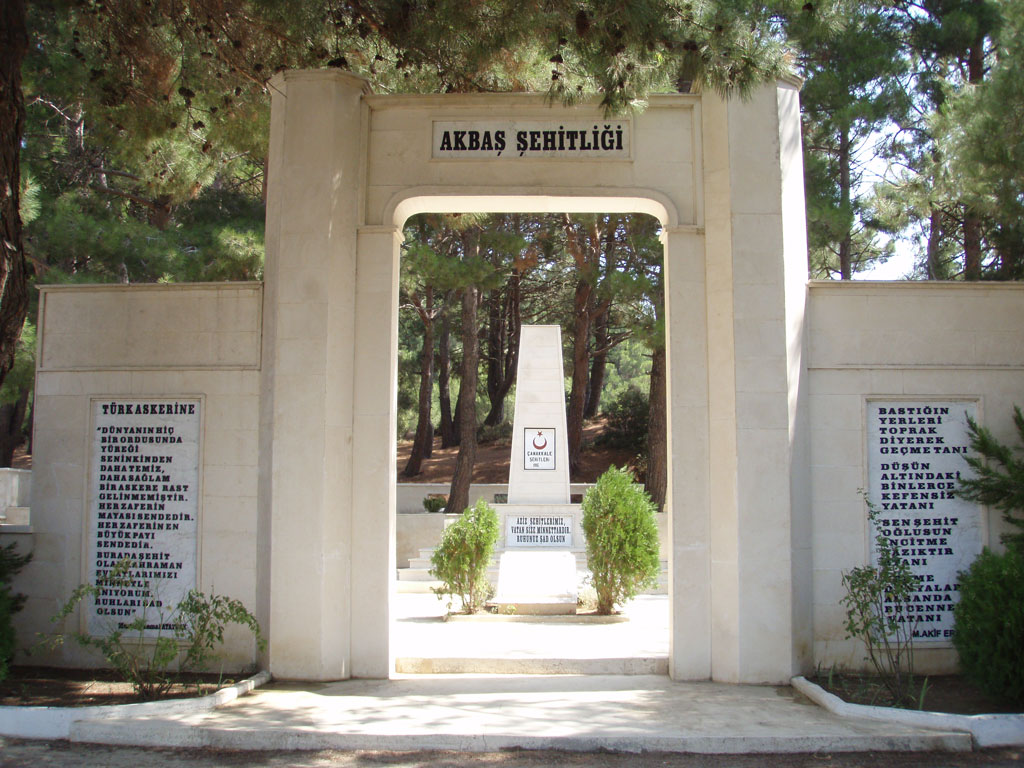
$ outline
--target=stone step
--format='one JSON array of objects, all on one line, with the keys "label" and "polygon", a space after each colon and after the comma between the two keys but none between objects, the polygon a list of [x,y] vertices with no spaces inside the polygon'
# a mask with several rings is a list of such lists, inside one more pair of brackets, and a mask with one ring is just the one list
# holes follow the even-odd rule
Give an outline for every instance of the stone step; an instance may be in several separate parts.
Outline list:
[{"label": "stone step", "polygon": [[22,526],[29,525],[30,515],[30,508],[26,506],[8,506],[0,515],[0,523],[7,525],[20,525]]}]

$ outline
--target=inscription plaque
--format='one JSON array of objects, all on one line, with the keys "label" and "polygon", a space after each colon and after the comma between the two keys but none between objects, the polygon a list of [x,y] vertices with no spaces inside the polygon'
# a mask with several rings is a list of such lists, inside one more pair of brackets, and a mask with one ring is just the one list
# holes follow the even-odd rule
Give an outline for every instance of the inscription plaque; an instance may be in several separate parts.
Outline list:
[{"label": "inscription plaque", "polygon": [[[920,580],[911,600],[910,613],[915,623],[914,642],[949,642],[953,634],[953,607],[959,599],[957,577],[981,551],[983,536],[980,508],[954,495],[960,476],[969,469],[964,459],[969,449],[967,417],[975,418],[976,403],[963,401],[876,401],[867,403],[869,483],[869,498],[879,511],[877,526],[881,533],[893,541]],[[873,562],[875,558],[873,542],[877,531],[871,530]]]},{"label": "inscription plaque", "polygon": [[92,404],[92,433],[88,541],[88,579],[94,583],[108,575],[119,562],[130,561],[130,569],[120,586],[105,586],[87,611],[86,626],[90,634],[104,634],[114,627],[123,628],[137,616],[146,617],[146,635],[165,634],[174,627],[162,624],[176,605],[196,586],[199,476],[200,399],[148,399],[95,399]]},{"label": "inscription plaque", "polygon": [[556,432],[554,428],[525,428],[524,433],[524,470],[556,470]]},{"label": "inscription plaque", "polygon": [[568,515],[515,516],[510,514],[507,518],[506,547],[571,547],[573,518]]}]

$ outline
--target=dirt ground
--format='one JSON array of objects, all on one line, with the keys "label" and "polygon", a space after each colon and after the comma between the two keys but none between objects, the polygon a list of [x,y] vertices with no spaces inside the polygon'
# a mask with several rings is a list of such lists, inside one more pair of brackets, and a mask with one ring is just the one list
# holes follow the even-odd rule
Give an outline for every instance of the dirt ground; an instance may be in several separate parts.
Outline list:
[{"label": "dirt ground", "polygon": [[264,752],[117,747],[0,738],[0,768],[52,768],[68,766],[79,768],[165,768],[172,766],[188,766],[192,768],[235,768],[241,766],[260,768],[479,768],[764,768],[1007,768],[1021,766],[1024,756],[1020,750],[1004,749],[965,753],[850,753],[711,755],[660,753],[623,754],[606,752],[576,753],[552,751],[509,751],[494,753],[466,753],[443,751],[397,752],[365,751]]},{"label": "dirt ground", "polygon": [[[633,458],[630,452],[596,446],[595,442],[605,427],[603,418],[598,418],[584,426],[584,441],[580,472],[571,478],[571,482],[592,483],[611,465],[622,467],[629,464]],[[402,474],[411,452],[412,440],[403,440],[398,443],[397,460],[398,482],[427,483],[450,483],[458,451],[457,447],[445,449],[440,448],[440,438],[435,438],[432,457],[423,461],[420,474],[408,478]],[[511,445],[511,438],[478,445],[472,481],[478,483],[504,483],[508,482]]]},{"label": "dirt ground", "polygon": [[[115,673],[104,670],[89,670],[20,666],[12,666],[8,678],[0,683],[0,706],[58,706],[69,707],[137,703],[141,701],[130,684],[117,677]],[[214,675],[190,676],[188,683],[176,683],[164,698],[185,698],[214,693],[218,688],[238,682],[236,676],[229,679]]]},{"label": "dirt ground", "polygon": [[[921,688],[923,686],[923,710],[968,715],[1020,712],[1019,708],[1014,708],[990,697],[969,680],[958,674],[914,678],[917,685],[914,696],[922,701]],[[809,678],[814,682],[832,693],[849,702],[868,705],[887,706],[891,704],[886,691],[876,678],[852,675],[836,675],[831,678],[824,676]]]}]

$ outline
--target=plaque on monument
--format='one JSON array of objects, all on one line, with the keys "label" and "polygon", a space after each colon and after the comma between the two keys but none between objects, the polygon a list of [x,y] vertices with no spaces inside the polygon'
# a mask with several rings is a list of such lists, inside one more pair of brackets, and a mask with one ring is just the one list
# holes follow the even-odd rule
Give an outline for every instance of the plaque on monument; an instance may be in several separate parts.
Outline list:
[{"label": "plaque on monument", "polygon": [[982,518],[977,505],[954,496],[960,476],[969,469],[964,459],[969,449],[967,417],[975,418],[976,403],[964,401],[871,401],[867,403],[868,437],[869,499],[879,509],[878,530],[897,544],[900,553],[920,580],[911,600],[910,610],[917,623],[913,632],[915,642],[949,642],[953,632],[953,607],[959,598],[957,574],[968,567],[981,550],[983,541]]},{"label": "plaque on monument", "polygon": [[101,635],[113,628],[123,628],[137,616],[146,617],[146,635],[166,634],[173,627],[160,624],[196,584],[200,438],[200,399],[119,399],[93,400],[87,569],[92,584],[108,575],[120,562],[131,562],[124,584],[105,586],[87,610],[87,632]]},{"label": "plaque on monument", "polygon": [[508,515],[507,520],[506,547],[572,547],[572,537],[573,519],[572,515]]},{"label": "plaque on monument", "polygon": [[524,470],[556,470],[556,441],[554,428],[525,428],[524,433]]}]

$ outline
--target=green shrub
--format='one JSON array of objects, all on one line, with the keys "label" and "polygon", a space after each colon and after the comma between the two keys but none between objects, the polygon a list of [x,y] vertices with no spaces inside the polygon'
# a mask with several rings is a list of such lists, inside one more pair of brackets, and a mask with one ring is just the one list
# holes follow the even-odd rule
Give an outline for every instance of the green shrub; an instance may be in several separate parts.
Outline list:
[{"label": "green shrub", "polygon": [[1018,406],[1014,406],[1013,419],[1020,445],[1011,447],[998,441],[988,429],[977,424],[972,418],[968,417],[968,423],[971,452],[977,454],[964,457],[973,471],[973,476],[960,478],[956,494],[962,498],[998,509],[1003,513],[1003,518],[1012,529],[1000,537],[1006,545],[1024,553],[1024,457],[1024,414]]},{"label": "green shrub", "polygon": [[510,422],[506,421],[494,426],[483,425],[479,426],[477,432],[477,441],[480,445],[510,440],[513,434],[513,426]]},{"label": "green shrub", "polygon": [[13,615],[23,607],[26,596],[14,593],[10,586],[11,579],[31,560],[31,554],[25,555],[18,554],[15,549],[16,545],[12,543],[0,549],[0,682],[7,678],[8,664],[13,659],[16,649],[16,636],[13,624]]},{"label": "green shrub", "polygon": [[[68,633],[80,646],[98,650],[110,666],[123,676],[142,699],[157,699],[168,691],[176,679],[200,670],[216,659],[226,624],[235,623],[249,627],[260,651],[266,646],[257,621],[238,599],[191,590],[177,606],[171,608],[155,605],[143,608],[141,613],[121,628],[113,628],[105,634]],[[103,589],[111,587],[128,587],[155,592],[149,581],[132,579],[131,573],[134,563],[125,558],[95,584],[80,584],[52,621],[58,622],[68,617],[83,600],[98,597]],[[147,624],[160,627],[155,637],[146,634]],[[56,635],[51,643],[58,644],[64,641],[64,635]]]},{"label": "green shrub", "polygon": [[616,604],[622,604],[656,583],[660,568],[658,535],[654,505],[645,491],[634,483],[630,473],[612,466],[584,496],[582,525],[586,540],[587,554],[597,596],[597,613],[610,614]]},{"label": "green shrub", "polygon": [[645,451],[648,431],[649,413],[648,396],[634,387],[629,387],[602,410],[607,419],[606,431],[599,440],[602,445],[630,451],[639,454]]},{"label": "green shrub", "polygon": [[487,577],[487,571],[499,533],[498,513],[481,498],[474,506],[465,510],[459,519],[445,529],[441,542],[432,555],[430,574],[444,583],[433,591],[440,596],[459,597],[466,612],[473,613],[481,611],[489,596],[490,587]]},{"label": "green shrub", "polygon": [[429,495],[423,499],[422,504],[426,512],[431,513],[436,513],[443,512],[447,504],[447,498],[443,495]]},{"label": "green shrub", "polygon": [[954,608],[955,628],[953,643],[959,655],[962,671],[990,695],[1017,706],[1024,706],[1024,555],[1012,548],[1003,554],[995,554],[986,548],[968,570],[959,574],[960,600]]},{"label": "green shrub", "polygon": [[917,623],[909,609],[919,578],[912,571],[908,562],[901,557],[894,541],[882,533],[878,525],[879,510],[865,496],[870,524],[875,528],[875,565],[856,567],[842,574],[842,583],[847,593],[840,601],[846,608],[846,637],[860,639],[864,644],[871,664],[896,706],[916,706],[913,678],[914,673],[913,632]]}]

